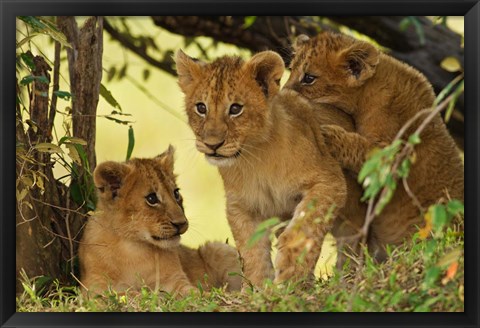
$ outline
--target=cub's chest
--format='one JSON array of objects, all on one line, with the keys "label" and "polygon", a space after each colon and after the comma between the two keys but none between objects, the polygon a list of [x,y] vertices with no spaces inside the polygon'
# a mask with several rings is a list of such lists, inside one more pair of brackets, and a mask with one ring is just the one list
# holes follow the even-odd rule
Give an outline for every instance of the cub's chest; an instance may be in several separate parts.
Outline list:
[{"label": "cub's chest", "polygon": [[298,186],[280,177],[270,179],[254,176],[250,179],[243,180],[243,187],[239,194],[244,206],[262,218],[267,218],[275,216],[280,218],[286,220],[291,218],[297,205],[300,201],[302,196]]}]

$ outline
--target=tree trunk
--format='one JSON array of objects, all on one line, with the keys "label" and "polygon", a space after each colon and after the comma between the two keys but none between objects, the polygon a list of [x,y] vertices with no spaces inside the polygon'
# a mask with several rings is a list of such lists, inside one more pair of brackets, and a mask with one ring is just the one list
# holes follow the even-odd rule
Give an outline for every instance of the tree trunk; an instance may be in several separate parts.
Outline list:
[{"label": "tree trunk", "polygon": [[[18,276],[20,270],[24,269],[28,277],[45,276],[53,277],[62,280],[63,275],[60,264],[62,259],[61,242],[57,237],[58,215],[50,205],[61,206],[58,187],[53,177],[52,166],[49,153],[32,150],[31,155],[26,152],[34,145],[40,143],[49,143],[51,139],[51,131],[49,127],[48,97],[49,83],[34,80],[30,97],[30,128],[25,132],[19,108],[17,108],[17,119],[16,136],[17,142],[23,150],[23,161],[17,159],[16,169],[17,179],[16,220],[16,271]],[[33,76],[44,77],[50,82],[50,76],[48,72],[51,68],[41,56],[34,57],[35,68],[33,72]],[[17,279],[17,291],[21,291],[21,284]],[[35,180],[35,185],[31,186]]]},{"label": "tree trunk", "polygon": [[88,142],[86,150],[89,164],[92,171],[96,165],[95,144],[96,122],[97,105],[99,100],[100,86],[102,75],[103,31],[103,17],[89,17],[80,31],[73,16],[59,16],[57,22],[58,26],[66,36],[73,49],[67,49],[72,97],[73,136],[84,139]]},{"label": "tree trunk", "polygon": [[[71,189],[73,184],[82,184],[81,188],[94,188],[90,171],[96,166],[95,148],[96,116],[102,73],[103,33],[103,17],[90,17],[79,30],[74,17],[59,17],[57,23],[73,47],[67,49],[72,99],[73,136],[87,141],[85,152],[88,161],[81,166],[74,165],[71,184],[68,188],[55,180],[52,169],[53,163],[48,150],[40,151],[32,147],[40,143],[50,143],[56,107],[56,94],[52,94],[49,113],[49,83],[42,82],[38,77],[45,77],[50,83],[50,68],[41,56],[34,57],[35,68],[31,75],[38,78],[33,81],[30,95],[30,119],[26,121],[30,127],[26,133],[19,105],[17,109],[17,161],[16,170],[17,174],[16,249],[16,264],[17,276],[22,267],[26,272],[28,277],[32,277],[44,275],[64,281],[72,279],[74,260],[77,250],[86,211],[88,210],[83,202],[75,204],[71,199]],[[58,77],[60,57],[60,44],[55,44],[54,91],[58,91]],[[21,284],[17,280],[17,292],[22,290]]]}]

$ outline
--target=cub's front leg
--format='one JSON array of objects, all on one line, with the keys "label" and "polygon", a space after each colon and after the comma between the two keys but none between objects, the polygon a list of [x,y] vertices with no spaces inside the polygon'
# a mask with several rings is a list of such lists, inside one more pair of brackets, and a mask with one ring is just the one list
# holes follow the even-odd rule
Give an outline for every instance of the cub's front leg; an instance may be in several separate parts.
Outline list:
[{"label": "cub's front leg", "polygon": [[343,168],[353,171],[353,172],[358,173],[366,159],[366,155],[373,146],[366,138],[355,132],[349,132],[337,125],[322,125],[320,128],[326,145],[328,150],[335,160],[337,160]]},{"label": "cub's front leg", "polygon": [[227,216],[236,244],[238,250],[240,254],[243,266],[243,274],[254,286],[261,287],[265,279],[273,279],[273,268],[270,255],[271,247],[271,243],[267,235],[252,245],[249,245],[249,240],[253,235],[259,223],[263,220],[246,210],[242,204],[230,198],[227,201]]},{"label": "cub's front leg", "polygon": [[149,279],[151,288],[164,290],[169,293],[176,293],[182,295],[186,295],[193,291],[197,291],[197,289],[192,285],[182,267],[178,253],[174,250],[162,250],[155,254],[155,267],[154,276]]},{"label": "cub's front leg", "polygon": [[323,241],[326,234],[331,228],[334,220],[338,213],[337,209],[342,208],[346,200],[346,188],[344,183],[332,181],[330,186],[323,184],[317,184],[306,191],[302,200],[297,206],[293,218],[283,233],[279,236],[278,243],[278,252],[275,261],[275,282],[280,283],[290,279],[296,280],[303,278],[309,279],[313,278],[313,271],[320,254]]}]

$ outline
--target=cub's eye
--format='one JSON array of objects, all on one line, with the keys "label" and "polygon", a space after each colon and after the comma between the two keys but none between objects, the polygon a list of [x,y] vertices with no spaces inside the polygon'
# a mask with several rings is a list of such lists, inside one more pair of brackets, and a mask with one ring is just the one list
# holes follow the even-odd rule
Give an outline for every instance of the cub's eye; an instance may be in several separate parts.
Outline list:
[{"label": "cub's eye", "polygon": [[197,103],[196,105],[196,109],[197,113],[201,116],[205,116],[206,112],[207,112],[207,108],[205,104],[203,103]]},{"label": "cub's eye", "polygon": [[157,193],[151,193],[145,197],[148,204],[149,205],[153,206],[159,203],[159,200],[156,194]]},{"label": "cub's eye", "polygon": [[305,85],[310,85],[314,83],[317,77],[309,74],[307,73],[305,73],[301,81],[301,83]]},{"label": "cub's eye", "polygon": [[179,191],[179,188],[176,188],[173,193],[174,193],[175,200],[178,202],[180,202],[182,199],[182,197]]},{"label": "cub's eye", "polygon": [[237,116],[241,114],[243,110],[243,105],[238,104],[236,103],[235,103],[231,105],[229,111],[229,115],[233,116]]}]

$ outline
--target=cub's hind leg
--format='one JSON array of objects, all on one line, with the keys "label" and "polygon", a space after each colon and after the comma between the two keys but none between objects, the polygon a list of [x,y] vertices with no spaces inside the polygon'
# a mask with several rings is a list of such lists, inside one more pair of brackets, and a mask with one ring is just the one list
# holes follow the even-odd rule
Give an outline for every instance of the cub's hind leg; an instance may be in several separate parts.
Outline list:
[{"label": "cub's hind leg", "polygon": [[211,278],[214,287],[220,287],[226,285],[228,291],[240,290],[242,285],[241,270],[240,258],[237,250],[233,247],[225,243],[217,242],[209,242],[199,248],[198,252],[204,263],[207,275]]}]

